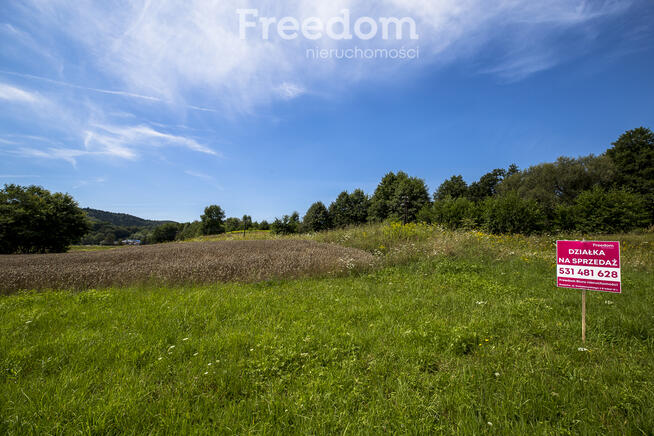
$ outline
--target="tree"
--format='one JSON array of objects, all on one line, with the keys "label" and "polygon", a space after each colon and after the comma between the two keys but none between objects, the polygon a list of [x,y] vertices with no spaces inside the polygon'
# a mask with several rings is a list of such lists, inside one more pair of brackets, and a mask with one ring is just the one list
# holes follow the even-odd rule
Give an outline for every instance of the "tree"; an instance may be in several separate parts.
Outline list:
[{"label": "tree", "polygon": [[268,230],[270,229],[270,225],[266,220],[262,220],[259,224],[259,230]]},{"label": "tree", "polygon": [[67,250],[70,245],[79,241],[90,229],[90,224],[86,215],[70,195],[59,193],[52,194],[47,190],[37,186],[24,187],[12,184],[4,186],[0,193],[0,253],[8,254],[15,253],[30,253],[63,252]]},{"label": "tree", "polygon": [[370,200],[369,196],[365,194],[363,190],[359,189],[355,189],[350,195],[350,224],[356,225],[365,224],[368,220],[368,212],[370,208]]},{"label": "tree", "polygon": [[468,187],[467,183],[464,180],[461,175],[453,176],[447,180],[442,183],[434,194],[434,200],[443,200],[449,197],[454,199],[466,196],[467,195]]},{"label": "tree", "polygon": [[362,190],[358,189],[351,194],[346,191],[341,192],[335,201],[329,206],[329,215],[333,226],[341,228],[350,225],[356,225],[366,223],[368,216],[368,210],[370,207],[370,201],[367,195]]},{"label": "tree", "polygon": [[290,215],[284,215],[282,219],[276,218],[274,222],[271,225],[271,232],[275,234],[282,234],[282,235],[298,233],[298,230],[300,225],[300,221],[298,212],[294,212]]},{"label": "tree", "polygon": [[245,238],[246,231],[248,228],[248,227],[252,225],[252,220],[250,216],[248,215],[243,215],[242,221],[243,227],[243,235]]},{"label": "tree", "polygon": [[304,226],[308,231],[317,232],[327,230],[331,228],[331,219],[328,211],[325,205],[321,202],[314,202],[307,211],[303,219]]},{"label": "tree", "polygon": [[648,128],[640,127],[623,133],[606,153],[616,167],[615,181],[616,185],[644,195],[649,207],[651,223],[654,218],[654,133]]},{"label": "tree", "polygon": [[115,234],[113,233],[108,233],[104,236],[106,237],[101,241],[101,245],[114,245],[115,241],[116,241]]},{"label": "tree", "polygon": [[151,238],[152,242],[157,243],[170,242],[175,240],[180,229],[180,225],[173,223],[166,223],[155,228],[152,233]]},{"label": "tree", "polygon": [[619,137],[619,138],[606,153],[616,166],[616,175],[615,180],[618,185],[643,194],[650,194],[654,193],[654,132],[647,128],[640,127],[626,132]]},{"label": "tree", "polygon": [[224,222],[224,231],[229,233],[230,232],[234,232],[239,230],[242,228],[242,224],[241,220],[235,217],[228,217]]},{"label": "tree", "polygon": [[347,191],[342,191],[338,196],[329,206],[329,215],[331,219],[332,225],[337,228],[345,227],[350,224],[350,197]]},{"label": "tree", "polygon": [[205,208],[204,213],[201,217],[202,227],[202,233],[205,235],[219,234],[224,233],[223,221],[225,217],[225,214],[221,207],[217,205],[212,205]]},{"label": "tree", "polygon": [[552,216],[553,212],[559,204],[572,204],[577,196],[583,191],[591,189],[595,186],[610,186],[614,181],[615,167],[611,159],[604,155],[598,156],[591,155],[579,158],[559,157],[556,162],[536,165],[507,177],[496,188],[498,193],[502,194],[514,191],[522,198],[536,200],[543,206],[548,216]]},{"label": "tree", "polygon": [[392,172],[388,172],[382,179],[375,191],[370,201],[369,215],[370,221],[382,221],[388,218],[390,211],[390,205],[391,199],[394,193],[397,176]]},{"label": "tree", "polygon": [[479,201],[485,199],[485,198],[494,196],[497,192],[496,190],[498,185],[502,182],[507,173],[504,169],[495,169],[484,175],[476,182],[474,182],[468,187],[467,197],[474,201]]},{"label": "tree", "polygon": [[405,173],[400,171],[397,175],[391,172],[385,175],[382,179],[370,201],[369,214],[370,221],[381,221],[389,218],[399,220],[415,221],[418,213],[425,205],[429,203],[429,195],[427,187],[422,179],[410,177]]},{"label": "tree", "polygon": [[430,204],[430,199],[428,189],[425,183],[421,178],[410,177],[405,173],[399,171],[395,183],[395,189],[389,205],[389,218],[403,221],[404,223],[416,221],[418,212],[426,205]]}]

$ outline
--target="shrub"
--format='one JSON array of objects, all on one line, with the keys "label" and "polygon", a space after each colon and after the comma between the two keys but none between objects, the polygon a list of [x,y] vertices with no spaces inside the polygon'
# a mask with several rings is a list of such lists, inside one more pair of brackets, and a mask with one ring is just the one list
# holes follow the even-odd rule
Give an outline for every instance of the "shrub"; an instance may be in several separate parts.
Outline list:
[{"label": "shrub", "polygon": [[235,217],[229,217],[231,218],[227,218],[224,222],[224,228],[225,232],[231,232],[239,230],[243,229],[242,228],[242,223],[240,219]]},{"label": "shrub", "polygon": [[283,235],[292,234],[298,233],[300,224],[299,215],[296,211],[291,215],[284,215],[282,219],[276,218],[274,222],[271,224],[270,229],[273,234],[279,234]]},{"label": "shrub", "polygon": [[474,227],[479,220],[478,206],[472,201],[466,198],[453,198],[449,197],[443,200],[436,201],[433,206],[432,218],[434,223],[438,223],[449,229],[467,228]]},{"label": "shrub", "polygon": [[194,238],[202,235],[202,223],[199,221],[195,221],[191,223],[186,223],[181,226],[181,228],[177,234],[177,240],[185,240]]},{"label": "shrub", "polygon": [[553,221],[554,230],[561,231],[570,231],[575,230],[577,223],[576,223],[574,206],[561,204],[557,206],[554,212]]},{"label": "shrub", "polygon": [[510,192],[505,195],[488,198],[483,203],[483,226],[489,232],[498,234],[503,233],[518,233],[529,234],[543,230],[546,222],[545,214],[541,206],[534,200],[529,200],[521,198],[516,192]]},{"label": "shrub", "polygon": [[160,226],[156,227],[152,233],[151,239],[153,243],[157,243],[170,242],[175,240],[180,229],[180,225],[173,223],[167,223]]},{"label": "shrub", "polygon": [[649,222],[649,215],[644,196],[621,189],[614,189],[607,191],[597,187],[591,190],[583,192],[578,196],[572,209],[576,230],[587,233],[606,233],[625,232],[637,228],[645,228]]}]

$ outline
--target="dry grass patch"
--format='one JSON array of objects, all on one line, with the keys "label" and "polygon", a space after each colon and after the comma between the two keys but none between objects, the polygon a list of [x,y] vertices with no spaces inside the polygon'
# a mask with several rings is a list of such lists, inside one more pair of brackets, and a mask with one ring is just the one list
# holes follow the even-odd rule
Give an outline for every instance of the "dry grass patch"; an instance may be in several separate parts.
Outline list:
[{"label": "dry grass patch", "polygon": [[258,281],[276,278],[291,278],[347,271],[372,265],[374,257],[370,254],[358,249],[302,240],[262,240],[258,241],[232,241],[176,243],[137,247],[125,247],[107,251],[36,255],[0,255],[0,293],[10,293],[20,290],[71,289],[84,289],[113,286],[125,286],[148,282],[172,284],[191,283],[195,284],[234,281]]}]

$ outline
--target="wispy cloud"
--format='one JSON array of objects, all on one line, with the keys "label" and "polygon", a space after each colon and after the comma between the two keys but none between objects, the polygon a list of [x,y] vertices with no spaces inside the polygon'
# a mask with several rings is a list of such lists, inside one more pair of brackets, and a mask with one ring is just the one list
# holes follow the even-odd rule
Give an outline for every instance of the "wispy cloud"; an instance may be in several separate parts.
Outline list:
[{"label": "wispy cloud", "polygon": [[192,177],[200,179],[214,187],[222,191],[224,188],[220,185],[219,185],[214,177],[210,175],[200,172],[191,170],[187,170],[183,172]]},{"label": "wispy cloud", "polygon": [[190,138],[162,132],[145,125],[131,126],[95,125],[96,131],[88,131],[85,145],[87,149],[92,149],[98,144],[103,148],[112,150],[118,157],[132,158],[135,152],[129,147],[142,146],[156,147],[169,146],[174,146],[183,147],[193,151],[215,156],[220,156],[219,153],[199,143],[195,140]]},{"label": "wispy cloud", "polygon": [[26,103],[37,103],[43,100],[38,94],[24,90],[20,88],[10,85],[4,83],[0,83],[0,100],[6,100],[11,102]]},{"label": "wispy cloud", "polygon": [[[105,89],[83,86],[59,80],[56,80],[40,76],[3,70],[0,70],[1,74],[9,75],[48,83],[60,86],[103,94],[123,97],[147,101],[170,104],[175,102],[165,100],[161,98],[124,91]],[[195,110],[209,112],[217,112],[216,109],[192,105],[184,104],[184,107]]]},{"label": "wispy cloud", "polygon": [[[244,0],[226,0],[215,2],[192,0],[182,3],[170,0],[124,2],[118,7],[112,2],[70,2],[63,0],[27,0],[20,6],[16,6],[23,16],[8,34],[25,35],[18,25],[28,26],[33,41],[45,41],[55,30],[76,41],[87,56],[89,64],[124,89],[115,90],[18,73],[24,77],[87,91],[119,96],[149,102],[157,102],[199,111],[219,112],[228,116],[234,111],[250,111],[254,106],[279,99],[290,100],[305,94],[328,95],[363,80],[383,80],[401,69],[428,67],[475,58],[478,71],[495,75],[505,80],[521,80],[537,72],[552,68],[570,56],[558,37],[567,33],[578,36],[573,50],[584,52],[583,41],[602,20],[620,15],[638,0],[438,0],[382,0],[372,5],[368,0],[337,0],[326,2],[307,0],[280,2],[264,1],[256,4],[261,16],[319,17],[324,21],[340,14],[341,9],[350,9],[352,16],[397,17],[409,16],[416,20],[420,37],[421,61],[411,64],[396,62],[345,62],[337,60],[310,63],[305,56],[306,48],[352,46],[352,41],[263,39],[254,35],[245,39],[239,38],[237,9],[249,6]],[[408,42],[374,39],[355,43],[371,47],[400,47]]]},{"label": "wispy cloud", "polygon": [[287,82],[285,82],[278,86],[275,90],[280,97],[286,100],[290,100],[295,98],[305,93],[306,89],[303,86]]},{"label": "wispy cloud", "polygon": [[95,184],[101,184],[106,182],[106,179],[103,177],[96,177],[89,179],[85,180],[81,180],[74,185],[72,187],[76,189],[81,187],[90,185]]},{"label": "wispy cloud", "polygon": [[[327,62],[318,64],[307,62],[304,51],[308,46],[331,45],[333,41],[298,41],[264,40],[256,37],[239,39],[237,9],[247,5],[241,0],[214,2],[195,0],[183,4],[170,0],[129,2],[124,8],[115,8],[109,3],[90,2],[73,5],[62,0],[49,1],[31,0],[32,10],[41,22],[69,30],[70,34],[87,46],[90,53],[103,53],[94,62],[121,79],[130,90],[123,94],[143,98],[157,98],[167,101],[183,101],[190,91],[207,90],[229,104],[247,104],[271,98],[289,99],[299,96],[309,87],[333,81],[333,69],[349,74],[339,74],[339,80],[359,80],[377,76],[381,65],[374,63],[349,65]],[[373,6],[366,0],[341,0],[319,4],[312,0],[300,0],[296,2],[264,2],[257,4],[261,15],[328,18],[339,14],[346,7],[353,15],[396,16],[411,16],[418,22],[422,52],[432,60],[453,61],[498,40],[498,33],[507,36],[500,42],[511,56],[535,55],[550,43],[547,35],[578,29],[604,17],[620,14],[632,1],[545,0],[536,2],[529,0],[443,0],[432,2],[421,0],[384,0]],[[515,76],[525,76],[539,68],[524,67],[528,60],[516,58],[503,62],[497,73],[504,76],[513,67],[519,71]],[[513,42],[526,35],[531,44],[531,52],[516,51]],[[370,44],[403,44],[396,41],[374,41]],[[537,63],[542,68],[552,67],[555,61]],[[483,66],[488,71],[494,71],[492,64]]]},{"label": "wispy cloud", "polygon": [[193,177],[202,179],[206,181],[215,181],[215,177],[206,174],[194,171],[188,170],[187,169],[184,173]]},{"label": "wispy cloud", "polygon": [[[83,150],[64,148],[49,148],[44,150],[27,147],[20,147],[11,153],[19,156],[43,159],[63,160],[75,167],[77,166],[77,157],[93,154]],[[94,153],[98,155],[102,153]]]},{"label": "wispy cloud", "polygon": [[162,132],[145,125],[129,126],[101,125],[91,125],[84,133],[83,148],[75,148],[63,146],[50,146],[43,148],[35,148],[31,146],[20,146],[4,152],[23,157],[66,161],[76,167],[80,157],[107,157],[125,160],[137,160],[144,150],[165,147],[183,147],[192,151],[220,157],[219,153],[199,143],[194,139]]}]

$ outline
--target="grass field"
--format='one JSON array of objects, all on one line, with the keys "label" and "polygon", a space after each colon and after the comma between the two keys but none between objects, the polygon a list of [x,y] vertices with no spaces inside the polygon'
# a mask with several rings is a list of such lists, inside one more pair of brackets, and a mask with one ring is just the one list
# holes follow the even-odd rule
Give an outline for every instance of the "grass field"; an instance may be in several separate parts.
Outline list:
[{"label": "grass field", "polygon": [[654,234],[604,236],[603,240],[622,240],[623,295],[588,293],[588,351],[580,351],[580,292],[555,288],[554,237],[492,236],[474,232],[447,232],[431,226],[369,226],[301,237],[365,250],[379,259],[374,270],[351,269],[340,275],[246,283],[176,286],[147,285],[75,292],[26,292],[0,297],[0,434],[124,433],[321,434],[439,433],[484,434],[650,434],[654,433]]}]

